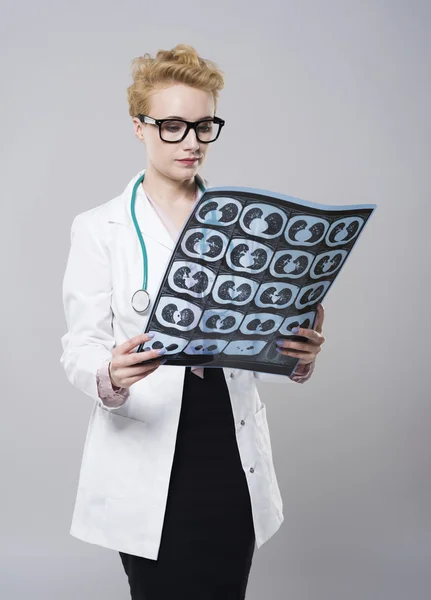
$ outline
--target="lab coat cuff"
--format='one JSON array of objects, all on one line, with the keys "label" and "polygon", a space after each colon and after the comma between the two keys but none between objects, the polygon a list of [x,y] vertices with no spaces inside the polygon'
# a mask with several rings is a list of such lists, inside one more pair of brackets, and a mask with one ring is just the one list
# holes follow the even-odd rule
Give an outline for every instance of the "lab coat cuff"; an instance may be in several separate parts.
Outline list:
[{"label": "lab coat cuff", "polygon": [[99,367],[96,374],[97,388],[99,397],[105,407],[114,409],[122,406],[127,400],[129,396],[129,388],[114,388],[109,373],[110,360],[105,360]]}]

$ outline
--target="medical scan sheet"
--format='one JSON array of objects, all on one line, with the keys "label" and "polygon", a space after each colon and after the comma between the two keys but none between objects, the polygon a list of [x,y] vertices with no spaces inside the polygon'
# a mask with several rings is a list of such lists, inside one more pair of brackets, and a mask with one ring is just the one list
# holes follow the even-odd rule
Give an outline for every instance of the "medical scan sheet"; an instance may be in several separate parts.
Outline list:
[{"label": "medical scan sheet", "polygon": [[149,315],[145,331],[155,333],[153,340],[139,345],[137,352],[166,347],[166,365],[227,367],[287,375],[293,374],[300,360],[277,352],[276,339],[305,339],[291,333],[294,327],[313,328],[317,314],[316,308],[323,300],[342,269],[376,207],[372,204],[337,206],[322,205],[263,190],[239,187],[209,187],[194,207],[178,238]]}]

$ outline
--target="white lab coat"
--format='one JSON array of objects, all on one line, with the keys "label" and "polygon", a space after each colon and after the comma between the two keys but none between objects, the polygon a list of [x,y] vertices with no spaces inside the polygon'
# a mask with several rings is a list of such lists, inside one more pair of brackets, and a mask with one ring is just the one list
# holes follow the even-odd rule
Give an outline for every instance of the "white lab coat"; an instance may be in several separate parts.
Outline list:
[{"label": "white lab coat", "polygon": [[[71,383],[94,400],[84,449],[71,531],[72,535],[85,541],[130,554],[154,559],[158,556],[181,406],[185,366],[162,366],[150,375],[132,385],[127,401],[120,408],[109,408],[97,397],[96,368],[111,357],[112,348],[144,331],[148,317],[136,313],[131,306],[131,295],[142,286],[142,252],[130,213],[130,202],[133,186],[142,171],[131,180],[122,194],[107,202],[77,215],[71,227],[71,246],[63,281],[63,300],[68,332],[61,338],[63,352],[60,360]],[[289,377],[223,367],[231,399],[238,447],[250,494],[257,547],[262,546],[279,528],[283,521],[282,502],[274,468],[265,405],[260,400],[255,380],[293,383]],[[147,200],[136,203],[136,216],[146,244],[148,259],[148,293],[154,299],[174,247],[172,238]]]}]

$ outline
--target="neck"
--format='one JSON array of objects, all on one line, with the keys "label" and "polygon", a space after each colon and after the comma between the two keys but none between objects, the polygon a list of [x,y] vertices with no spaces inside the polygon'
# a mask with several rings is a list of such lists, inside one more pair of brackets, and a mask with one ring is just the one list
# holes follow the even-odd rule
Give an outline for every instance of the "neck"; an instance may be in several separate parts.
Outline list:
[{"label": "neck", "polygon": [[175,180],[167,177],[157,170],[150,164],[146,170],[144,180],[142,183],[144,191],[150,196],[152,200],[163,206],[170,205],[179,205],[188,202],[195,202],[197,187],[193,176],[184,180]]}]

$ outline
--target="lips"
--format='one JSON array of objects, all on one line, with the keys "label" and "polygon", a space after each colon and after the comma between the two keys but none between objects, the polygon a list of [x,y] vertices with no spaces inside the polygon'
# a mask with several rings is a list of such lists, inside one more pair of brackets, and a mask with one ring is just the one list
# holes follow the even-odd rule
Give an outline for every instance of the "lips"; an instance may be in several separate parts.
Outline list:
[{"label": "lips", "polygon": [[178,161],[187,164],[193,164],[199,160],[196,158],[191,158],[189,159],[178,159]]}]

